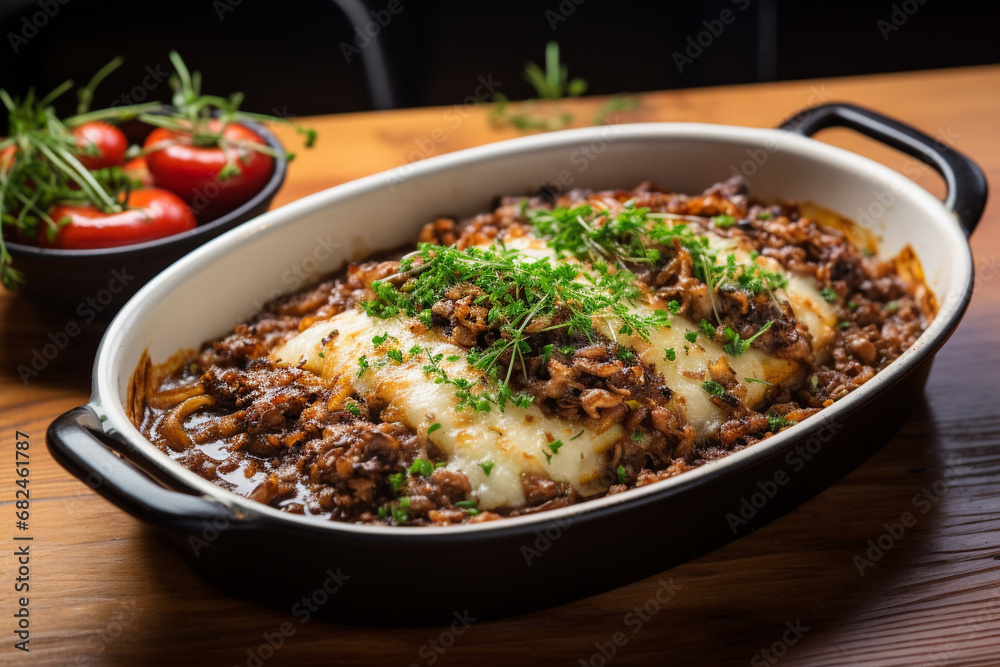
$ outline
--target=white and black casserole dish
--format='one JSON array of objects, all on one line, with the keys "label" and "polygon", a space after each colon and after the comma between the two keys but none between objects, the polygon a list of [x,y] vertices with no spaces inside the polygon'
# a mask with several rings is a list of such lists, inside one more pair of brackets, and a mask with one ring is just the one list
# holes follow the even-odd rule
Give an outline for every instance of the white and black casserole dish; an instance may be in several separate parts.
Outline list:
[{"label": "white and black casserole dish", "polygon": [[[198,249],[157,276],[123,308],[105,335],[95,363],[92,401],[59,417],[48,430],[49,449],[61,464],[123,510],[162,529],[205,575],[233,591],[287,608],[320,589],[337,590],[320,611],[329,618],[358,623],[415,625],[448,622],[457,610],[481,619],[529,611],[592,595],[654,574],[750,532],[814,496],[860,464],[896,431],[923,390],[934,353],[955,329],[972,295],[973,265],[967,238],[979,220],[987,195],[986,181],[976,164],[912,128],[855,106],[835,104],[804,111],[777,130],[699,124],[659,123],[587,128],[512,140],[439,157],[335,187],[263,215]],[[286,513],[232,494],[189,471],[147,441],[128,419],[124,407],[129,379],[145,349],[156,361],[224,334],[274,296],[303,287],[300,272],[315,280],[354,260],[413,241],[422,224],[441,215],[469,215],[487,209],[498,195],[530,193],[556,181],[564,187],[629,188],[646,179],[677,192],[698,192],[735,172],[748,175],[757,198],[805,200],[865,222],[880,239],[880,254],[889,257],[912,245],[940,309],[915,345],[872,380],[822,412],[754,446],[681,475],[623,493],[533,515],[447,527],[392,527],[350,524]],[[945,203],[899,174],[859,155],[807,138],[816,131],[834,125],[851,127],[927,162],[945,176],[948,192]],[[413,576],[423,577],[418,603],[403,605],[395,602]]]}]

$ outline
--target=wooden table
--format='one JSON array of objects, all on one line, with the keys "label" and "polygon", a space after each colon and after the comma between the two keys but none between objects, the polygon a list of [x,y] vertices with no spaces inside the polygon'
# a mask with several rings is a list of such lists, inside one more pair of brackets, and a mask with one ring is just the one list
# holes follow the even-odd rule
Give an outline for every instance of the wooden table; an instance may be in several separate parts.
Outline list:
[{"label": "wooden table", "polygon": [[[618,631],[628,642],[615,650],[614,664],[801,664],[1000,664],[1000,288],[1000,207],[992,202],[973,240],[978,275],[975,297],[962,325],[938,356],[925,396],[899,434],[860,469],[804,506],[754,534],[663,574],[679,588],[667,606],[643,620],[639,633],[625,615],[654,596],[660,576],[597,597],[524,617],[474,624],[441,655],[430,642],[451,643],[441,628],[392,630],[334,625],[318,620],[299,625],[266,664],[301,663],[462,664],[520,660],[523,664],[601,664]],[[13,476],[11,462],[15,429],[31,435],[31,658],[43,664],[166,663],[256,664],[271,653],[266,636],[277,637],[287,614],[228,594],[202,579],[157,535],[74,480],[49,458],[43,444],[45,427],[56,415],[88,399],[91,362],[100,331],[82,333],[40,376],[24,386],[14,370],[67,321],[4,294],[0,296],[0,435],[6,462],[0,469],[2,572],[0,576],[0,662],[26,657],[13,649]],[[653,93],[623,120],[696,121],[770,127],[807,105],[841,99],[873,107],[942,137],[978,160],[994,183],[1000,183],[1000,66],[918,73]],[[278,203],[415,159],[515,136],[515,131],[491,129],[485,108],[435,108],[311,118],[321,137],[315,151],[300,151]],[[821,137],[906,171],[914,161],[845,131],[831,129]],[[582,124],[589,121],[603,100],[583,99],[568,105]],[[898,539],[884,537],[908,510],[917,517]],[[943,189],[938,177],[923,169],[915,180],[938,195]],[[401,587],[410,579],[430,581],[443,573],[404,572]],[[861,577],[856,557],[873,559]],[[866,553],[881,538],[888,551]]]}]

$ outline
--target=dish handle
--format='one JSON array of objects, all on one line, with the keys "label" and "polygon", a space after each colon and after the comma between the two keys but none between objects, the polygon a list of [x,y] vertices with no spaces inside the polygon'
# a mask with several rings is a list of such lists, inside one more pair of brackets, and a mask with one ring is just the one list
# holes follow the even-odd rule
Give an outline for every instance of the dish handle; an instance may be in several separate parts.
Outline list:
[{"label": "dish handle", "polygon": [[222,503],[203,497],[173,491],[163,487],[131,463],[115,454],[103,440],[104,433],[97,413],[89,406],[81,406],[64,413],[49,426],[46,435],[47,446],[54,459],[75,476],[117,506],[137,518],[163,528],[188,532],[200,533],[212,526],[233,526],[243,522],[241,517]]},{"label": "dish handle", "polygon": [[912,127],[868,109],[845,103],[831,103],[804,110],[780,125],[780,129],[808,136],[828,127],[847,127],[879,141],[918,159],[935,169],[945,180],[948,191],[943,204],[954,213],[967,236],[971,235],[980,220],[988,195],[988,185],[982,170],[973,160],[949,146]]}]

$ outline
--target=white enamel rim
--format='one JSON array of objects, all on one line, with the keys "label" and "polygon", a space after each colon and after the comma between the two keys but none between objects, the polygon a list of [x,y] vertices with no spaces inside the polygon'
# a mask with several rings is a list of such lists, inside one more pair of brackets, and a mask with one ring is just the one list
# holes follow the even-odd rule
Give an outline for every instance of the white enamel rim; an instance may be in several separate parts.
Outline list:
[{"label": "white enamel rim", "polygon": [[[320,530],[383,538],[422,539],[431,536],[444,538],[470,534],[533,530],[537,525],[562,520],[654,496],[678,494],[710,477],[749,465],[817,432],[825,425],[841,419],[912,370],[946,340],[959,321],[971,295],[973,264],[967,241],[955,217],[937,198],[901,174],[860,155],[787,131],[694,123],[652,123],[615,126],[619,137],[663,142],[676,138],[763,144],[778,141],[781,151],[792,151],[810,160],[863,176],[874,182],[904,182],[901,196],[913,201],[927,217],[921,223],[931,226],[959,251],[949,258],[954,284],[947,295],[937,294],[940,308],[935,320],[909,350],[865,385],[811,419],[774,436],[764,442],[675,477],[622,493],[536,514],[490,522],[444,527],[394,527],[351,524],[286,513],[231,493],[188,470],[152,445],[127,419],[114,370],[117,351],[125,344],[126,332],[166,294],[185,273],[226,254],[236,252],[253,237],[293,225],[297,219],[360,194],[383,189],[394,176],[411,180],[438,173],[460,170],[464,166],[545,148],[578,146],[583,142],[596,139],[604,128],[585,128],[509,140],[440,156],[340,185],[304,198],[264,214],[224,234],[187,255],[154,278],[129,301],[110,325],[98,349],[93,372],[93,391],[90,406],[105,418],[104,429],[111,437],[128,445],[131,451],[166,477],[171,477],[253,520],[255,516],[284,522],[311,531]],[[484,201],[503,193],[484,192]]]}]

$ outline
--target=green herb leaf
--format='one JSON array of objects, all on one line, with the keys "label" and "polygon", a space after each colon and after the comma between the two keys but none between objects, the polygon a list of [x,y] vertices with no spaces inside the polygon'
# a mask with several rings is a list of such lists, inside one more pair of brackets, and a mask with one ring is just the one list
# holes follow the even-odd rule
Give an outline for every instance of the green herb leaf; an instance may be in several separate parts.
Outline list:
[{"label": "green herb leaf", "polygon": [[719,397],[725,395],[725,388],[720,384],[714,381],[706,381],[701,384],[703,389],[712,396]]},{"label": "green herb leaf", "polygon": [[404,483],[407,476],[403,473],[393,473],[386,476],[391,485],[394,492],[398,492]]},{"label": "green herb leaf", "polygon": [[711,222],[717,227],[721,229],[727,229],[733,226],[737,221],[735,217],[727,214],[723,214],[711,218]]},{"label": "green herb leaf", "polygon": [[414,460],[409,469],[410,474],[417,474],[426,477],[430,477],[434,469],[434,463],[426,459],[419,458]]}]

